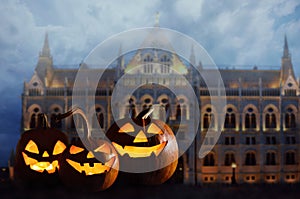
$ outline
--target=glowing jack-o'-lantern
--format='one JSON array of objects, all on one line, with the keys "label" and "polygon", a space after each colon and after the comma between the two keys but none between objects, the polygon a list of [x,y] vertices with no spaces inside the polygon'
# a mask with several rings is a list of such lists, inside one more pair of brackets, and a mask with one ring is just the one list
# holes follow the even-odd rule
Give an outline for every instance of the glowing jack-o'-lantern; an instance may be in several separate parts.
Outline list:
[{"label": "glowing jack-o'-lantern", "polygon": [[[21,137],[17,145],[16,153],[15,170],[15,175],[17,180],[22,181],[29,182],[30,184],[35,183],[46,182],[46,184],[49,184],[58,182],[58,178],[57,171],[59,168],[59,160],[61,155],[68,145],[68,141],[66,135],[57,129],[45,126],[41,126],[41,127],[24,132]],[[44,117],[41,114],[40,117]]]},{"label": "glowing jack-o'-lantern", "polygon": [[[110,143],[102,139],[90,139],[89,127],[85,130],[87,131],[83,138],[72,141],[70,145],[65,151],[62,156],[59,173],[60,177],[62,181],[67,187],[75,189],[79,189],[85,191],[99,191],[104,190],[108,188],[113,184],[116,179],[118,174],[119,164],[118,154]],[[83,116],[87,124],[88,124],[86,119],[82,111],[75,111],[74,114],[78,113]]]},{"label": "glowing jack-o'-lantern", "polygon": [[62,180],[65,185],[71,188],[78,189],[86,191],[97,191],[104,190],[111,186],[117,178],[119,165],[118,157],[117,153],[111,145],[107,141],[99,139],[99,140],[94,141],[96,148],[88,150],[84,145],[81,140],[74,141],[71,145],[67,148],[62,157],[61,166],[59,172],[60,176]]},{"label": "glowing jack-o'-lantern", "polygon": [[[92,167],[90,162],[83,163],[83,166],[81,166],[81,163],[72,160],[67,158],[66,161],[76,170],[81,173],[83,173],[87,176],[90,175],[94,175],[101,174],[107,172],[109,172],[111,168],[115,162],[115,156],[110,156],[111,150],[108,145],[105,143],[101,145],[101,146],[94,150],[94,153],[101,152],[105,153],[109,156],[108,161],[103,163],[99,162],[92,162]],[[71,145],[70,152],[70,154],[75,154],[83,152],[85,148],[78,147],[74,145]],[[95,158],[93,152],[89,151],[88,152],[85,158],[90,159]]]},{"label": "glowing jack-o'-lantern", "polygon": [[[43,173],[41,172],[47,171],[49,174],[54,173],[59,166],[58,164],[58,160],[53,160],[53,162],[45,161],[39,161],[33,158],[29,157],[26,153],[27,152],[22,152],[23,157],[26,165],[30,167],[30,169],[39,172]],[[62,153],[66,147],[66,145],[62,142],[59,139],[55,144],[52,155],[57,155]],[[25,151],[36,154],[40,154],[38,148],[38,147],[34,141],[30,140],[26,146],[25,149]],[[42,158],[46,158],[50,157],[50,156],[46,150],[42,153]]]},{"label": "glowing jack-o'-lantern", "polygon": [[178,153],[178,146],[173,132],[167,124],[159,120],[152,119],[148,116],[152,109],[147,109],[142,112],[135,118],[126,118],[116,121],[109,129],[106,134],[119,154],[120,164],[120,170],[125,171],[122,174],[124,181],[128,182],[132,178],[131,183],[154,184],[161,184],[170,178],[175,171],[177,165]]}]

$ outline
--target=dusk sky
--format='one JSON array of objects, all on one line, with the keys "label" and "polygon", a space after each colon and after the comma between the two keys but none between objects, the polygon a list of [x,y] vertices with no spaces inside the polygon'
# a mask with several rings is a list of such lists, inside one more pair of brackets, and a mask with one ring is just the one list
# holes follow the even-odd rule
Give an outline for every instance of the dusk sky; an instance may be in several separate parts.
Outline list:
[{"label": "dusk sky", "polygon": [[49,1],[43,0],[34,1],[30,0],[1,0],[0,11],[0,63],[1,67],[0,80],[1,101],[0,110],[1,117],[0,122],[0,166],[6,165],[10,150],[15,147],[20,135],[21,109],[21,96],[24,81],[28,81],[32,75],[37,62],[39,52],[42,48],[45,32],[48,32],[51,51],[55,65],[67,67],[71,65],[76,66],[82,61],[95,46],[112,35],[135,28],[149,27],[154,25],[156,12],[160,12],[160,27],[173,29],[183,33],[193,38],[205,48],[216,64],[232,66],[255,66],[267,68],[273,67],[280,68],[285,33],[287,36],[292,60],[297,78],[300,74],[300,0],[248,0],[244,1],[234,0],[223,1],[215,0],[208,1],[200,0],[156,0],[134,1],[114,0],[110,1],[98,0],[53,0]]}]

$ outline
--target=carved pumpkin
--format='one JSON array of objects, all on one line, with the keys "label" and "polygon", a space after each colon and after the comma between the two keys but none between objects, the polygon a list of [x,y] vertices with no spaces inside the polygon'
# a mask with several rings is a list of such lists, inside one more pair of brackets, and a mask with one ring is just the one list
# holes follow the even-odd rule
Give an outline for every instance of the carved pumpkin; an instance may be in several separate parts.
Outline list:
[{"label": "carved pumpkin", "polygon": [[[90,136],[88,125],[87,126],[86,133],[82,139],[75,139],[65,151],[62,156],[59,174],[62,181],[67,187],[79,190],[86,191],[99,191],[104,190],[108,188],[113,184],[116,179],[118,174],[119,164],[118,154],[110,143],[102,139],[91,139]],[[84,114],[82,111],[75,111],[74,114],[79,113],[84,119],[87,125],[88,124]]]},{"label": "carved pumpkin", "polygon": [[61,179],[65,185],[69,187],[69,188],[78,189],[86,191],[97,191],[104,190],[111,186],[117,178],[119,165],[118,157],[117,153],[108,141],[102,140],[97,140],[94,145],[93,149],[88,150],[79,139],[71,144],[64,153],[62,157],[61,166],[59,172]]},{"label": "carved pumpkin", "polygon": [[109,129],[106,134],[119,154],[120,164],[120,169],[126,173],[122,173],[124,181],[133,183],[150,184],[161,184],[170,178],[175,171],[177,165],[178,153],[178,148],[175,136],[169,126],[160,120],[152,119],[148,116],[150,109],[147,109],[139,114],[135,119],[128,118],[122,119],[114,123]]},{"label": "carved pumpkin", "polygon": [[[68,144],[68,140],[65,134],[57,129],[48,127],[45,125],[46,121],[41,126],[35,129],[29,130],[23,133],[17,145],[16,151],[15,170],[16,181],[26,182],[28,184],[55,184],[58,180],[59,159],[61,155],[66,148]],[[44,117],[44,115],[39,115],[39,117]]]}]

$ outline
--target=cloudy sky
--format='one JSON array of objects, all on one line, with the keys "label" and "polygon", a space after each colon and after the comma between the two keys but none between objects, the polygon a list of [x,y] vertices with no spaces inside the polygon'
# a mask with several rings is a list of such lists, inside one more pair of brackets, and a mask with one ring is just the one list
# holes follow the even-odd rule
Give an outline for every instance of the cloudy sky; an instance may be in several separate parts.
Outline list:
[{"label": "cloudy sky", "polygon": [[36,1],[28,0],[1,0],[0,11],[0,63],[1,67],[0,80],[1,101],[0,108],[0,165],[5,165],[7,160],[9,151],[14,148],[19,136],[19,128],[21,108],[21,93],[24,80],[28,81],[33,73],[46,30],[49,34],[49,41],[55,65],[78,65],[97,44],[114,34],[131,29],[153,26],[156,12],[160,12],[160,26],[182,32],[193,38],[203,46],[217,64],[242,65],[274,66],[279,68],[281,61],[284,34],[287,34],[292,59],[296,72],[296,76],[300,76],[300,0],[250,0],[246,1],[230,0],[225,1],[213,0],[208,1],[200,0],[150,0],[138,1],[114,0],[110,1],[98,0],[40,0]]}]

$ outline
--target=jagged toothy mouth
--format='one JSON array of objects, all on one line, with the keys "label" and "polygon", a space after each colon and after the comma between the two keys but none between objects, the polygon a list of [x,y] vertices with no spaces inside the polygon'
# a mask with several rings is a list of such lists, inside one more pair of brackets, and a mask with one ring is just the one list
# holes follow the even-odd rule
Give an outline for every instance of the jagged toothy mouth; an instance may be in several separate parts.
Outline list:
[{"label": "jagged toothy mouth", "polygon": [[55,159],[52,163],[44,161],[43,162],[39,162],[35,159],[28,157],[23,151],[22,154],[26,165],[28,166],[29,165],[32,170],[36,171],[41,173],[45,171],[45,170],[50,174],[54,173],[57,170],[55,169],[59,169],[58,161],[56,160]]},{"label": "jagged toothy mouth", "polygon": [[115,157],[112,157],[109,161],[104,164],[100,163],[80,163],[73,161],[69,159],[66,159],[66,160],[69,164],[70,165],[79,172],[81,173],[85,173],[87,175],[92,175],[104,173],[110,171],[111,167],[112,167],[115,160]]},{"label": "jagged toothy mouth", "polygon": [[124,154],[128,154],[130,157],[135,158],[150,157],[154,152],[155,156],[158,156],[164,148],[167,143],[166,141],[154,146],[148,147],[129,146],[125,146],[123,147],[120,145],[114,142],[112,142],[113,145],[120,155],[123,156]]}]

